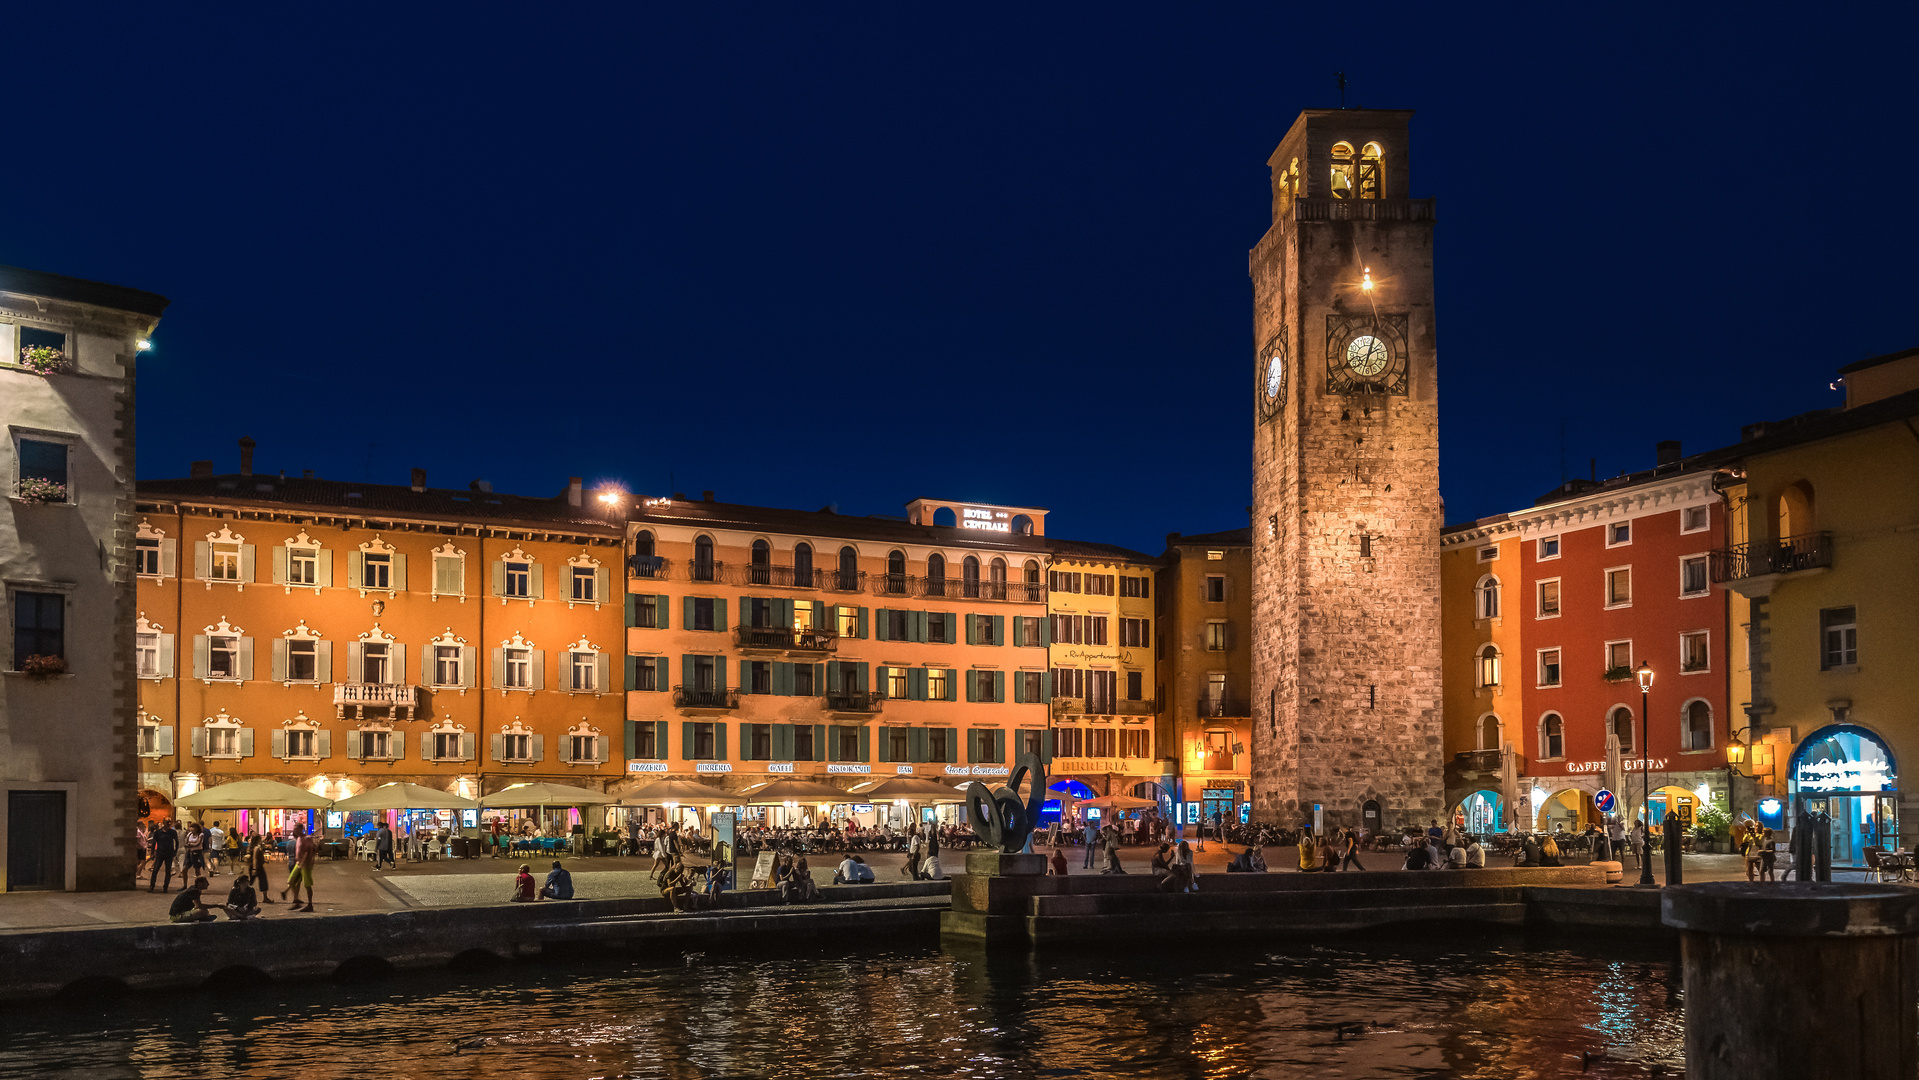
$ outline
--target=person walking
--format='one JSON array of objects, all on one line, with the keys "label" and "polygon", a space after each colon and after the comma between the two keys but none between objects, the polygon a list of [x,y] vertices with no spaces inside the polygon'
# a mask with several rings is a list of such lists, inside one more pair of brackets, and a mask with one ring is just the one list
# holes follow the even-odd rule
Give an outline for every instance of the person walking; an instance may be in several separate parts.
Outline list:
[{"label": "person walking", "polygon": [[1363,871],[1364,867],[1357,858],[1358,839],[1353,829],[1349,827],[1342,832],[1340,855],[1338,869],[1344,871],[1349,867],[1353,869]]},{"label": "person walking", "polygon": [[1761,846],[1757,826],[1747,826],[1742,828],[1739,840],[1739,850],[1742,856],[1747,880],[1752,883],[1757,880],[1760,866]]},{"label": "person walking", "polygon": [[209,877],[216,876],[224,856],[227,833],[216,824],[207,827],[205,849],[209,872]]},{"label": "person walking", "polygon": [[373,870],[377,871],[385,867],[398,869],[394,854],[394,838],[389,822],[382,821],[377,830],[374,843],[375,857]]},{"label": "person walking", "polygon": [[1773,831],[1768,827],[1762,827],[1760,838],[1760,879],[1766,881],[1775,881],[1776,848]]},{"label": "person walking", "polygon": [[[314,887],[314,869],[317,858],[317,847],[312,838],[307,835],[303,824],[295,824],[293,846],[289,856],[290,867],[286,886],[282,891],[281,899],[286,900],[289,889],[293,895],[292,911],[313,911]],[[306,891],[306,900],[303,906],[300,900],[300,891],[303,885]]]},{"label": "person walking", "polygon": [[1629,838],[1629,845],[1635,860],[1635,870],[1639,870],[1644,864],[1648,849],[1648,830],[1644,818],[1636,821]]},{"label": "person walking", "polygon": [[152,839],[151,868],[149,879],[149,892],[155,892],[155,884],[164,868],[164,882],[166,891],[171,892],[171,882],[174,872],[173,862],[178,849],[179,838],[172,821],[168,820],[165,824],[151,831]]},{"label": "person walking", "polygon": [[[189,824],[188,832],[182,841],[184,856],[182,876],[188,878],[207,874],[206,855],[207,836],[204,829],[197,821]],[[199,875],[194,874],[197,869]]]},{"label": "person walking", "polygon": [[272,850],[270,837],[263,833],[255,832],[247,849],[246,862],[246,871],[250,879],[257,886],[259,903],[268,904],[277,903],[269,895],[270,887],[267,883],[266,868],[268,854]]}]

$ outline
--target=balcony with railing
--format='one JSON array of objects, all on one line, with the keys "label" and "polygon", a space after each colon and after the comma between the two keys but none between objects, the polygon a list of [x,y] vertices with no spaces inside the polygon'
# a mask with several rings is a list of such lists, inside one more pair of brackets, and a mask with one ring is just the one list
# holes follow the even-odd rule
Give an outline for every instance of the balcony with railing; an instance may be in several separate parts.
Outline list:
[{"label": "balcony with railing", "polygon": [[837,650],[837,635],[822,631],[784,627],[737,626],[734,633],[736,647],[744,651],[772,651],[822,654]]},{"label": "balcony with railing", "polygon": [[726,563],[720,560],[700,560],[696,559],[687,563],[687,581],[717,583],[725,580]]},{"label": "balcony with railing", "polygon": [[912,575],[887,573],[874,575],[868,580],[872,594],[880,596],[910,596],[919,594],[919,579]]},{"label": "balcony with railing", "polygon": [[764,586],[782,588],[818,589],[822,587],[823,571],[815,568],[798,569],[794,567],[763,564],[750,564],[742,568],[738,583],[751,586]]},{"label": "balcony with railing", "polygon": [[884,698],[884,694],[864,691],[829,691],[825,695],[825,707],[827,711],[842,713],[873,713],[879,711]]},{"label": "balcony with railing", "polygon": [[335,684],[333,697],[339,719],[358,719],[372,717],[388,717],[398,720],[412,720],[421,706],[421,688],[413,685],[373,683]]},{"label": "balcony with railing", "polygon": [[1748,596],[1768,595],[1772,583],[1785,577],[1823,570],[1832,565],[1832,536],[1830,532],[1814,532],[1772,540],[1753,541],[1713,551],[1709,555],[1711,580]]},{"label": "balcony with railing", "polygon": [[1155,715],[1158,710],[1157,702],[1153,700],[1126,700],[1122,699],[1114,703],[1114,714],[1122,716],[1146,716]]},{"label": "balcony with railing", "polygon": [[1202,697],[1198,699],[1197,716],[1204,718],[1250,717],[1250,703],[1244,700],[1220,699]]},{"label": "balcony with railing", "polygon": [[823,572],[823,582],[821,587],[827,591],[850,592],[864,591],[867,574],[863,571],[828,570]]},{"label": "balcony with railing", "polygon": [[738,708],[739,692],[735,689],[693,688],[683,686],[673,689],[673,702],[676,707],[687,710],[704,711],[729,711]]},{"label": "balcony with railing", "polygon": [[665,580],[669,577],[670,560],[658,556],[635,555],[628,557],[627,564],[631,576],[638,579]]},{"label": "balcony with railing", "polygon": [[1434,219],[1434,204],[1432,199],[1339,199],[1328,197],[1299,197],[1292,202],[1296,221],[1426,221]]},{"label": "balcony with railing", "polygon": [[1493,749],[1457,752],[1454,756],[1454,764],[1462,773],[1495,774],[1500,771],[1501,750]]},{"label": "balcony with railing", "polygon": [[954,598],[1029,603],[1043,602],[1045,598],[1045,587],[1042,583],[981,580],[956,580],[947,579],[943,595]]}]

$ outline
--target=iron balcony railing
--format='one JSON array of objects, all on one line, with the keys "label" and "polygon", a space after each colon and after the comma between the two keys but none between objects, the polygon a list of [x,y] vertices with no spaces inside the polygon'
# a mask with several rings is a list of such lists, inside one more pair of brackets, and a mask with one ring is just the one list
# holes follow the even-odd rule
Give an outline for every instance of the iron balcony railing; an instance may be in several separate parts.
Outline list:
[{"label": "iron balcony railing", "polygon": [[862,571],[828,570],[824,572],[824,581],[821,587],[828,591],[853,592],[863,591],[865,587],[866,574]]},{"label": "iron balcony railing", "polygon": [[790,566],[751,564],[743,568],[744,572],[739,583],[748,585],[777,587],[818,589],[822,587],[822,571],[814,568],[801,569]]},{"label": "iron balcony railing", "polygon": [[1426,221],[1434,219],[1434,205],[1432,199],[1336,199],[1329,197],[1300,197],[1293,202],[1295,221]]},{"label": "iron balcony railing", "polygon": [[884,694],[865,691],[829,691],[825,694],[826,710],[836,712],[863,713],[877,712],[884,700]]},{"label": "iron balcony railing", "polygon": [[1225,699],[1215,699],[1202,696],[1198,701],[1197,716],[1210,718],[1231,717],[1250,717],[1250,707],[1248,701]]},{"label": "iron balcony railing", "polygon": [[642,555],[633,555],[626,561],[632,577],[643,579],[664,580],[669,576],[670,561],[662,557]]},{"label": "iron balcony railing", "polygon": [[738,708],[739,692],[735,689],[691,688],[680,686],[673,691],[673,700],[676,707],[690,709],[706,709],[729,710]]},{"label": "iron balcony railing", "polygon": [[1495,749],[1459,752],[1455,754],[1455,762],[1463,771],[1483,773],[1497,773],[1500,769],[1500,751]]},{"label": "iron balcony railing", "polygon": [[735,644],[742,649],[757,649],[822,653],[836,651],[838,636],[822,631],[777,627],[740,626],[735,628]]},{"label": "iron balcony railing", "polygon": [[1710,552],[1710,573],[1715,584],[1828,567],[1832,564],[1831,532],[1814,532],[1774,540],[1749,542]]},{"label": "iron balcony railing", "polygon": [[916,594],[919,587],[919,579],[913,575],[887,573],[873,575],[869,583],[871,591],[874,595],[887,596],[907,596]]},{"label": "iron balcony railing", "polygon": [[688,580],[698,582],[718,582],[723,581],[726,564],[719,560],[704,561],[700,560],[694,560],[687,563],[688,575]]},{"label": "iron balcony railing", "polygon": [[1033,582],[1014,582],[983,580],[979,581],[960,580],[956,581],[948,579],[945,584],[945,591],[942,595],[960,598],[1033,603],[1044,601],[1046,594],[1044,584]]}]

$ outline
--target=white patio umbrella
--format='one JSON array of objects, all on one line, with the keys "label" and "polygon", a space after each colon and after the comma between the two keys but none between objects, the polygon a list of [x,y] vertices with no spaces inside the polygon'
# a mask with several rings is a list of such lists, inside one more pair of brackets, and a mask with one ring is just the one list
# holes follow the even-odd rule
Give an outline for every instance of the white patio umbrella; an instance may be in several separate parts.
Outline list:
[{"label": "white patio umbrella", "polygon": [[357,795],[334,802],[333,809],[340,812],[421,809],[475,810],[479,807],[478,803],[449,792],[404,782],[395,782],[379,786]]},{"label": "white patio umbrella", "polygon": [[332,800],[298,787],[267,779],[251,779],[230,782],[203,789],[174,801],[177,807],[195,810],[220,809],[325,809],[332,805]]}]

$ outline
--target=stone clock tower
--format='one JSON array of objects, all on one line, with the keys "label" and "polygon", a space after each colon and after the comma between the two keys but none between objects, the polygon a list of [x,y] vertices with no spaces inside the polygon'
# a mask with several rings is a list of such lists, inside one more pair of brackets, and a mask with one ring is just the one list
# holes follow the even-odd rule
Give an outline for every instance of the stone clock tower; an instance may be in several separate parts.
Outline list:
[{"label": "stone clock tower", "polygon": [[1271,158],[1273,224],[1249,255],[1254,301],[1254,388],[1253,797],[1256,819],[1311,823],[1318,804],[1326,826],[1425,824],[1443,814],[1439,537],[1444,515],[1438,487],[1436,340],[1433,298],[1433,202],[1409,198],[1408,110],[1310,110],[1301,114]]}]

